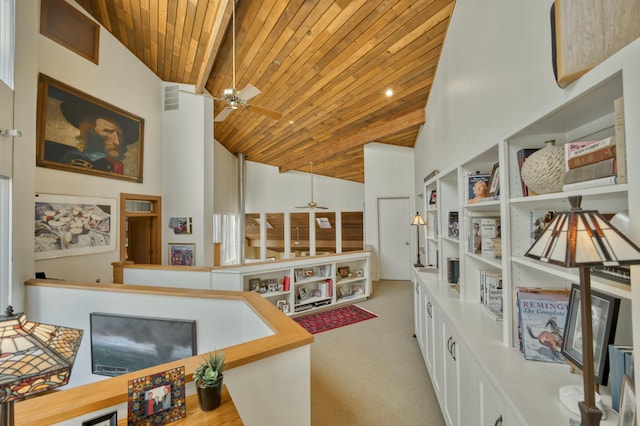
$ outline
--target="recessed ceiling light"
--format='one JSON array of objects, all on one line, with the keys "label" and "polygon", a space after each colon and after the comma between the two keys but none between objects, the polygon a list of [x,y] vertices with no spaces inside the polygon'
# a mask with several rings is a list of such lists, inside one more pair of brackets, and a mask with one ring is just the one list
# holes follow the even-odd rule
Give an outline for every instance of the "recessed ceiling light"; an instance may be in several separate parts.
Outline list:
[{"label": "recessed ceiling light", "polygon": [[394,93],[393,89],[387,89],[385,93],[385,94],[387,97],[391,97],[395,94]]}]

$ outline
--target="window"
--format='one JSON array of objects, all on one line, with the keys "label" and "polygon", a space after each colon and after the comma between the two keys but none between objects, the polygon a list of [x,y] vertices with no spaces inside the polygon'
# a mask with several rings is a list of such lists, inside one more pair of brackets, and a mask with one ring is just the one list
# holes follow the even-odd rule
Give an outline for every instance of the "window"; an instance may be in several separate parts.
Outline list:
[{"label": "window", "polygon": [[15,0],[0,0],[0,80],[4,81],[7,86],[14,90],[14,71],[15,49]]},{"label": "window", "polygon": [[11,303],[11,288],[12,284],[11,267],[11,243],[12,239],[11,228],[11,192],[10,190],[11,184],[10,180],[0,176],[0,233],[3,237],[0,240],[0,306],[5,307]]}]

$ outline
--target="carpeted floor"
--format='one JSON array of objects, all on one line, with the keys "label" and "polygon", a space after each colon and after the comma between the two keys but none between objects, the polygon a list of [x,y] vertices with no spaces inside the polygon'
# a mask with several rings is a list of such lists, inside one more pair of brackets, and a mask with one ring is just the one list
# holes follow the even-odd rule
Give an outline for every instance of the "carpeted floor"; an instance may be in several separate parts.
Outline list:
[{"label": "carpeted floor", "polygon": [[377,317],[379,316],[356,305],[352,304],[325,311],[294,318],[294,320],[308,331],[313,334],[331,330]]},{"label": "carpeted floor", "polygon": [[414,337],[413,289],[410,281],[380,281],[373,284],[374,294],[369,300],[357,304],[363,308],[376,313],[380,317],[314,335],[315,341],[311,346],[311,408],[312,426],[358,426],[362,425],[441,426],[445,424],[417,342]]}]

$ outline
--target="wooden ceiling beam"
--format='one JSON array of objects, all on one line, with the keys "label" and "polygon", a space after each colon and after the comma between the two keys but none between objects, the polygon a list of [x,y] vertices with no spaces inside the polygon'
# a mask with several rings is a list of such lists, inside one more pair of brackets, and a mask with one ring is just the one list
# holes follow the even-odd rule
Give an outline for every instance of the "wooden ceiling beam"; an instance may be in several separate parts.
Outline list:
[{"label": "wooden ceiling beam", "polygon": [[303,156],[280,167],[280,172],[282,173],[304,167],[311,161],[318,162],[328,159],[342,152],[352,148],[358,146],[384,138],[405,130],[424,124],[425,120],[425,110],[421,108],[394,120],[386,122],[384,124],[367,129],[343,140],[326,145],[319,149],[310,152]]},{"label": "wooden ceiling beam", "polygon": [[233,1],[225,0],[221,0],[218,4],[218,10],[215,14],[215,19],[210,30],[210,36],[203,61],[198,74],[195,86],[195,92],[199,94],[203,93],[208,79],[211,73],[217,52],[218,52],[230,21],[231,21]]}]

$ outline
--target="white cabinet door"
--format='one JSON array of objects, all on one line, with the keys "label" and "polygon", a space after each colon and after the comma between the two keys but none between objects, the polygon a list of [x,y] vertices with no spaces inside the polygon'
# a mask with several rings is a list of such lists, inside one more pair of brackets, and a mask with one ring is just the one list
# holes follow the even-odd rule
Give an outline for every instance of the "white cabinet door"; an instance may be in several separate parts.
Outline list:
[{"label": "white cabinet door", "polygon": [[507,405],[483,373],[478,372],[477,377],[477,385],[479,401],[480,415],[480,422],[473,423],[482,426],[520,426],[510,411]]},{"label": "white cabinet door", "polygon": [[414,280],[414,307],[415,329],[415,335],[424,359],[425,357],[425,347],[424,334],[425,322],[424,315],[425,317],[424,302],[424,290],[421,286],[419,280]]},{"label": "white cabinet door", "polygon": [[[425,323],[424,328],[425,338],[424,336],[425,344],[425,363],[429,372],[433,377],[434,360],[435,346],[436,348],[435,331],[436,326],[434,319],[435,312],[436,307],[431,303],[431,297],[425,289],[423,292],[424,304],[424,319]],[[436,383],[434,383],[434,388],[436,387]]]},{"label": "white cabinet door", "polygon": [[458,373],[458,344],[452,328],[447,320],[442,318],[442,339],[443,344],[441,349],[443,353],[444,365],[443,374],[444,372],[444,379],[442,409],[447,425],[455,426],[459,425]]}]

